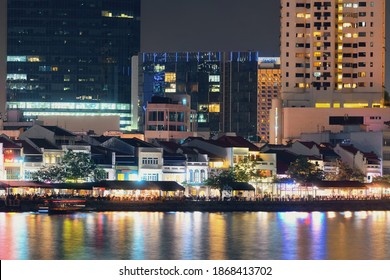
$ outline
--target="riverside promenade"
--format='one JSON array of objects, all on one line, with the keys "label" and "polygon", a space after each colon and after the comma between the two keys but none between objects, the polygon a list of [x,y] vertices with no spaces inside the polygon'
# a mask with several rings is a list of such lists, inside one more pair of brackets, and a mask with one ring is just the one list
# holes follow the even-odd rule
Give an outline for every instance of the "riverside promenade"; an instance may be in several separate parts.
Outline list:
[{"label": "riverside promenade", "polygon": [[[347,211],[390,211],[390,199],[374,199],[372,200],[331,200],[309,201],[178,201],[174,200],[168,201],[103,201],[89,200],[86,205],[88,209],[92,209],[97,212],[108,211],[129,211],[152,212],[194,212],[198,211],[203,212],[255,212],[259,211],[264,212],[274,212],[297,211],[303,212],[324,211],[334,211],[338,212]],[[10,207],[0,206],[0,212],[36,212],[39,204],[35,201],[21,201],[20,207]]]}]

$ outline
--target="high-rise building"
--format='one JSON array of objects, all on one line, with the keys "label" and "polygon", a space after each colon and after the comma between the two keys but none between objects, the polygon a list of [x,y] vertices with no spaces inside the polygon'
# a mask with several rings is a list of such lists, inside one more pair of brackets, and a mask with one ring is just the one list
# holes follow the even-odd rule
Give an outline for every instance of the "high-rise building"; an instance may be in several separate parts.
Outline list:
[{"label": "high-rise building", "polygon": [[269,142],[270,132],[270,116],[269,114],[272,107],[272,99],[280,98],[281,82],[280,57],[264,57],[258,59],[258,87],[257,110],[257,129],[259,138],[261,142]]},{"label": "high-rise building", "polygon": [[350,108],[382,107],[384,89],[385,49],[385,0],[374,0],[368,1],[352,0],[281,0],[281,67],[283,75],[282,80],[282,99],[284,107]]},{"label": "high-rise building", "polygon": [[26,121],[38,116],[53,115],[83,116],[106,115],[120,116],[120,129],[129,130],[134,120],[131,119],[131,58],[140,51],[140,0],[83,0],[52,1],[46,0],[8,0],[8,33],[7,70],[7,110],[21,110]]},{"label": "high-rise building", "polygon": [[[139,56],[139,74],[133,73],[135,78],[139,79],[139,100],[145,105],[153,95],[169,97],[180,94],[189,94],[191,102],[191,107],[196,113],[198,132],[208,131],[213,135],[223,132],[233,132],[252,141],[258,141],[257,122],[257,70],[259,57],[257,52],[182,52],[178,53],[144,53]],[[143,121],[144,117],[142,109],[140,115],[140,128],[144,127]]]}]

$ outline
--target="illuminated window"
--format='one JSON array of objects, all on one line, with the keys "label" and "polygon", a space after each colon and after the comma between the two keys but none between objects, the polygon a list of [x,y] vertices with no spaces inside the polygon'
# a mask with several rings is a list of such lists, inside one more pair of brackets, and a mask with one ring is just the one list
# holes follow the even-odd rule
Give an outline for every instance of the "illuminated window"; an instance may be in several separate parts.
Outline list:
[{"label": "illuminated window", "polygon": [[133,16],[122,12],[105,11],[102,11],[101,14],[103,17],[108,17],[125,18],[133,18]]},{"label": "illuminated window", "polygon": [[321,72],[314,72],[313,75],[315,77],[321,77]]},{"label": "illuminated window", "polygon": [[343,23],[343,27],[345,28],[352,27],[352,24],[350,23]]},{"label": "illuminated window", "polygon": [[210,88],[210,92],[216,92],[214,93],[219,92],[220,92],[220,85],[219,84],[217,85],[211,85]]},{"label": "illuminated window", "polygon": [[314,52],[314,57],[320,57],[322,53],[320,52]]},{"label": "illuminated window", "polygon": [[303,13],[297,13],[296,16],[298,18],[304,18],[305,16],[305,14]]},{"label": "illuminated window", "polygon": [[220,82],[220,75],[209,75],[209,82]]},{"label": "illuminated window", "polygon": [[56,72],[57,70],[58,72],[58,67],[57,66],[53,66],[52,69],[52,71]]},{"label": "illuminated window", "polygon": [[358,72],[358,77],[366,77],[366,72]]},{"label": "illuminated window", "polygon": [[313,36],[316,37],[321,37],[322,33],[320,32],[313,32]]},{"label": "illuminated window", "polygon": [[319,62],[314,62],[313,65],[315,67],[321,67],[321,64],[323,63]]},{"label": "illuminated window", "polygon": [[330,103],[316,103],[315,106],[317,108],[330,108],[330,106],[331,108]]},{"label": "illuminated window", "polygon": [[27,74],[7,74],[7,80],[27,80]]},{"label": "illuminated window", "polygon": [[215,104],[210,104],[209,107],[209,112],[218,113],[220,112],[220,104],[218,103],[213,103]]},{"label": "illuminated window", "polygon": [[7,56],[7,62],[25,62],[27,61],[27,57],[25,56]]},{"label": "illuminated window", "polygon": [[154,72],[161,72],[165,70],[165,65],[162,65],[158,64],[154,66]]},{"label": "illuminated window", "polygon": [[165,82],[171,83],[175,83],[176,81],[176,73],[172,72],[169,72],[165,73]]},{"label": "illuminated window", "polygon": [[27,59],[28,62],[40,62],[42,61],[40,57],[38,56],[28,56]]}]

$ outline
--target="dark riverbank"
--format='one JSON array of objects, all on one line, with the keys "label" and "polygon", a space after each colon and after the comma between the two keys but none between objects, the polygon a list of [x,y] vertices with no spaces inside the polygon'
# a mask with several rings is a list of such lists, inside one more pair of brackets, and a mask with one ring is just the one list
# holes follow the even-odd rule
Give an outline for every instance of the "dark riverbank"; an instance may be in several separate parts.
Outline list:
[{"label": "dark riverbank", "polygon": [[[317,211],[383,211],[390,210],[390,200],[335,200],[313,201],[262,201],[258,202],[236,201],[142,201],[138,202],[120,201],[88,201],[86,205],[88,209],[92,209],[97,212],[102,211],[134,211],[157,212],[168,212],[172,211],[187,212],[193,212],[197,211],[206,212],[243,212],[254,211],[273,212],[296,211],[308,212]],[[22,212],[32,212],[37,211],[37,203],[33,201],[22,201],[19,207],[7,208],[3,206],[0,207],[1,212],[11,211]]]}]

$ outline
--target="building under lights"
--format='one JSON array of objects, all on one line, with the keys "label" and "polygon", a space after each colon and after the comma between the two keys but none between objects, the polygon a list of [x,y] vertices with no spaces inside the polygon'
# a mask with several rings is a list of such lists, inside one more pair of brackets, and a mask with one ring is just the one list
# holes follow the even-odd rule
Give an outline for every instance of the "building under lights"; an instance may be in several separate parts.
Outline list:
[{"label": "building under lights", "polygon": [[[271,108],[271,98],[277,96],[280,85],[280,71],[278,63],[279,58],[260,58],[258,52],[181,52],[179,53],[144,53],[139,55],[139,74],[134,73],[134,79],[139,79],[138,98],[142,103],[140,114],[140,127],[144,127],[144,114],[147,102],[151,100],[151,96],[160,96],[174,98],[186,94],[190,96],[192,110],[196,113],[197,129],[199,133],[208,132],[213,136],[223,132],[233,132],[251,141],[259,141],[268,137],[268,113],[266,109]],[[264,81],[260,82],[258,75],[264,76]],[[260,107],[260,115],[257,114]],[[262,122],[262,126],[257,123]]]},{"label": "building under lights", "polygon": [[9,0],[8,4],[7,85],[7,110],[22,110],[24,120],[31,120],[41,116],[120,116],[120,129],[127,130],[133,128],[131,96],[131,57],[138,53],[140,48],[140,0],[117,1],[105,0],[70,1]]},{"label": "building under lights", "polygon": [[281,0],[281,59],[282,81],[281,100],[274,100],[270,120],[270,142],[278,144],[300,138],[301,133],[314,133],[329,131],[333,133],[340,132],[344,126],[352,123],[367,131],[381,131],[385,128],[384,121],[390,121],[390,108],[383,108],[385,61],[385,0],[362,1],[352,0],[347,1],[337,0],[330,1],[300,0]]},{"label": "building under lights", "polygon": [[270,116],[269,114],[272,107],[272,99],[280,98],[281,86],[281,81],[280,58],[276,57],[271,57],[267,58],[263,58],[259,59],[258,64],[258,89],[257,112],[258,116],[257,123],[257,129],[260,142],[269,142],[270,130]]},{"label": "building under lights", "polygon": [[283,77],[282,99],[284,107],[350,108],[368,108],[380,107],[383,101],[384,82],[385,28],[385,0],[363,1],[359,0],[334,0],[330,1],[306,0],[282,0],[281,17],[281,66]]}]

